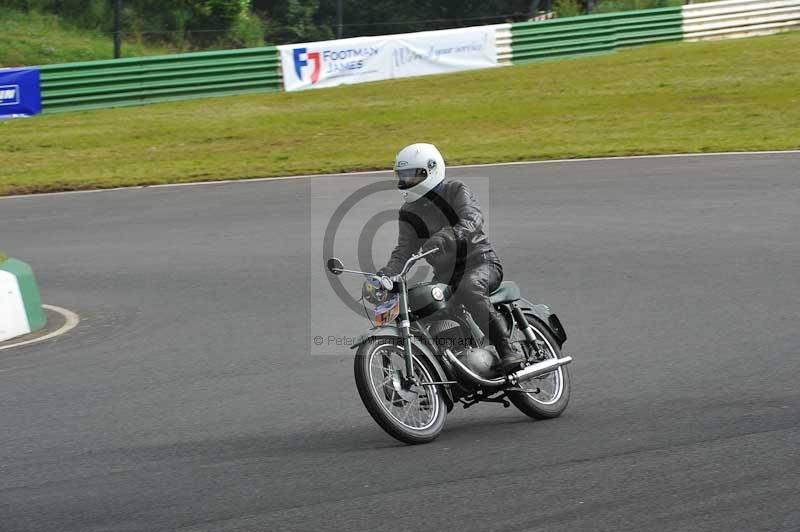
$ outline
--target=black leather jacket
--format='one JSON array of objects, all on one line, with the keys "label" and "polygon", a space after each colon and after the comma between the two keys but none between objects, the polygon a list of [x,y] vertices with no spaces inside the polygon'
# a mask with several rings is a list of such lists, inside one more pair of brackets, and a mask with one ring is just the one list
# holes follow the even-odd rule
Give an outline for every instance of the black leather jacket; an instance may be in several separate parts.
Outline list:
[{"label": "black leather jacket", "polygon": [[465,265],[474,262],[499,261],[483,229],[484,221],[478,201],[465,184],[457,180],[446,180],[417,201],[404,204],[399,211],[399,229],[398,242],[390,257],[389,262],[380,272],[386,275],[394,275],[398,274],[410,256],[419,250],[428,239],[437,235],[444,238],[446,244],[442,252],[430,255],[425,259],[433,266],[436,277],[446,282],[448,276],[452,276],[455,268],[463,269]]}]

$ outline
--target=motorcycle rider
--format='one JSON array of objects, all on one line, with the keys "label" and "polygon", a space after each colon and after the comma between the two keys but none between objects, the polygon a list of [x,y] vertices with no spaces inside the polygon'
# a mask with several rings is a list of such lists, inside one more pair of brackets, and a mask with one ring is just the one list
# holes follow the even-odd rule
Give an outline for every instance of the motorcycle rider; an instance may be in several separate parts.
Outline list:
[{"label": "motorcycle rider", "polygon": [[377,274],[391,276],[398,274],[410,256],[420,250],[425,251],[437,248],[441,251],[425,257],[434,269],[434,281],[450,284],[456,302],[460,302],[466,307],[481,330],[487,332],[501,359],[496,368],[504,373],[516,370],[524,360],[524,355],[510,343],[506,320],[493,308],[488,296],[499,287],[503,277],[503,268],[483,229],[483,218],[479,202],[463,182],[452,179],[445,180],[445,162],[439,150],[433,144],[417,143],[403,148],[397,155],[394,166],[397,185],[405,201],[399,212],[399,228],[398,241],[387,264]]}]

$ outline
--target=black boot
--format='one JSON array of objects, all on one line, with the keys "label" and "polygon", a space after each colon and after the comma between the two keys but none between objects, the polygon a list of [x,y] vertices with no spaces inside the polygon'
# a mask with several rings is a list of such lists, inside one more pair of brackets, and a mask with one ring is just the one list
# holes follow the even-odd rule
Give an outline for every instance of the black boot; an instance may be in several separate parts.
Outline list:
[{"label": "black boot", "polygon": [[499,363],[495,365],[495,369],[505,375],[511,373],[520,369],[525,360],[524,354],[517,346],[512,344],[509,340],[509,332],[504,318],[495,311],[489,320],[489,336],[501,359]]}]

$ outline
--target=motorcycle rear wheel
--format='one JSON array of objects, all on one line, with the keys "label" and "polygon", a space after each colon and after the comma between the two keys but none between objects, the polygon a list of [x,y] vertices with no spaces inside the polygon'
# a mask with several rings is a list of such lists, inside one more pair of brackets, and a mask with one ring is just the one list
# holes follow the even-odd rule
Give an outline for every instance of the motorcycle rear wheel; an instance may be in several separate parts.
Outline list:
[{"label": "motorcycle rear wheel", "polygon": [[422,386],[421,384],[437,381],[436,373],[422,355],[412,354],[414,375],[420,384],[405,391],[400,384],[400,375],[405,373],[404,351],[402,345],[398,345],[398,339],[393,337],[376,337],[360,345],[354,360],[354,371],[357,388],[362,401],[372,418],[391,436],[405,443],[412,444],[420,444],[429,442],[435,439],[444,427],[447,411],[441,386]]},{"label": "motorcycle rear wheel", "polygon": [[[554,372],[521,382],[519,386],[526,389],[539,389],[539,393],[512,392],[508,394],[509,400],[521,411],[533,419],[550,419],[560,416],[568,405],[570,394],[570,376],[567,366],[562,366]],[[555,358],[561,358],[561,352],[555,339],[547,328],[533,316],[526,316],[527,321],[534,331],[536,338],[544,344],[543,349],[544,359]],[[519,341],[528,355],[532,348],[524,340],[524,334],[516,327],[511,342]]]}]

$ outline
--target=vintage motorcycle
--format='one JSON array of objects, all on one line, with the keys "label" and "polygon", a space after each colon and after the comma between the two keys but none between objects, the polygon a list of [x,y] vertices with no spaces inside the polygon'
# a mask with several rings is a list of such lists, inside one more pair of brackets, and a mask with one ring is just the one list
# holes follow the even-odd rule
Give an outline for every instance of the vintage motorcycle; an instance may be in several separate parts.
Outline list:
[{"label": "vintage motorcycle", "polygon": [[573,361],[570,356],[561,356],[561,348],[566,339],[565,331],[557,316],[545,305],[532,303],[522,297],[516,282],[504,281],[490,297],[491,302],[508,322],[512,342],[519,342],[527,361],[517,370],[504,376],[492,368],[500,359],[464,306],[450,303],[452,292],[450,285],[425,281],[408,288],[405,277],[415,262],[437,250],[411,255],[399,275],[381,278],[372,273],[346,269],[339,258],[329,258],[326,265],[331,274],[349,273],[363,275],[376,282],[370,298],[362,297],[366,313],[368,303],[372,303],[373,327],[351,346],[357,350],[354,367],[355,378],[360,397],[371,416],[388,434],[405,443],[416,444],[431,442],[443,429],[447,414],[458,401],[466,408],[481,402],[495,402],[507,407],[512,403],[525,414],[536,419],[555,418],[565,410],[570,397],[570,378],[566,365]]}]

